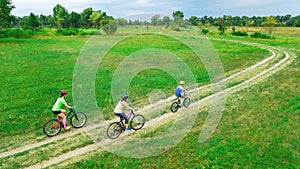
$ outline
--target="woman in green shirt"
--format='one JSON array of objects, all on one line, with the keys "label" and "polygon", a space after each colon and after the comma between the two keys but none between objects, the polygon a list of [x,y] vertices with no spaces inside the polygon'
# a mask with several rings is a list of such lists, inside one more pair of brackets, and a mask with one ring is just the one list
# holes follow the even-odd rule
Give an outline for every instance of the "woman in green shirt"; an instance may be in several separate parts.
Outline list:
[{"label": "woman in green shirt", "polygon": [[66,103],[65,99],[67,92],[66,90],[61,90],[60,92],[60,96],[56,101],[52,108],[52,112],[56,115],[58,115],[59,118],[63,119],[63,126],[65,130],[67,130],[71,127],[67,127],[66,124],[66,110],[61,108],[63,105],[68,108],[74,108],[70,106]]}]

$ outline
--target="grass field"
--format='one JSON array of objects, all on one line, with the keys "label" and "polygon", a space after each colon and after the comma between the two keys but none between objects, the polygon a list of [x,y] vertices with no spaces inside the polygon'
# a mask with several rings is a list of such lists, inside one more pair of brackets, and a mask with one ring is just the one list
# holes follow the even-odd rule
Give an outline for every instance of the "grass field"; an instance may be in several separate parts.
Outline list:
[{"label": "grass field", "polygon": [[[293,53],[294,61],[289,66],[262,82],[231,95],[227,99],[225,110],[218,128],[210,139],[204,144],[198,144],[198,137],[207,114],[205,110],[201,111],[192,130],[185,139],[172,149],[158,156],[141,159],[133,159],[121,157],[105,151],[95,152],[87,156],[82,161],[71,164],[63,163],[64,167],[71,168],[165,168],[166,164],[170,168],[299,168],[300,135],[299,130],[300,100],[299,87],[300,41],[297,28],[295,33],[284,36],[286,30],[278,32],[275,39],[253,39],[249,37],[223,36],[212,35],[208,37],[254,42],[286,49]],[[0,39],[0,64],[1,76],[0,83],[2,87],[0,94],[0,142],[1,152],[27,143],[34,142],[39,138],[43,136],[42,127],[46,120],[52,118],[51,107],[55,101],[59,90],[63,88],[71,92],[73,71],[77,56],[87,40],[87,36],[74,37],[40,36],[35,38],[25,39]],[[106,118],[112,118],[113,104],[110,97],[110,82],[114,71],[120,62],[130,53],[146,48],[161,48],[175,53],[189,65],[196,76],[197,81],[200,85],[209,84],[209,79],[204,67],[188,47],[171,38],[157,34],[143,34],[128,39],[116,45],[107,55],[99,67],[96,79],[96,94],[99,107],[105,110]],[[226,76],[250,66],[271,55],[268,51],[254,46],[250,46],[238,43],[215,40],[211,40],[217,51],[223,64]],[[134,78],[130,92],[133,98],[132,102],[137,102],[154,89],[163,89],[168,96],[172,95],[176,82],[164,72],[157,70],[148,70],[140,73]],[[20,159],[19,164],[11,164],[4,168],[17,168],[24,165],[22,153],[9,159]],[[77,146],[82,146],[92,143],[88,140],[82,140]],[[53,157],[51,155],[39,158],[43,160]],[[56,154],[61,154],[70,150],[62,150]],[[72,102],[71,94],[66,100]],[[37,163],[32,161],[25,166]],[[37,149],[35,154],[43,150]],[[186,33],[198,32],[193,30]],[[129,30],[126,34],[135,31]],[[28,151],[25,155],[31,154]]]},{"label": "grass field", "polygon": [[[4,90],[1,91],[1,112],[6,112],[4,116],[1,116],[1,136],[9,136],[17,134],[24,134],[24,128],[32,132],[37,131],[37,136],[42,134],[40,129],[44,123],[45,120],[52,116],[50,109],[57,96],[60,89],[65,89],[71,92],[72,78],[72,73],[77,56],[87,39],[87,37],[51,37],[47,38],[24,39],[1,39],[1,71],[3,71],[1,81]],[[145,45],[149,42],[147,47],[154,45],[164,48],[170,48],[171,51],[179,54],[183,59],[191,57],[188,63],[190,66],[200,64],[200,66],[193,68],[194,74],[198,76],[198,83],[209,82],[209,79],[203,66],[200,62],[193,54],[187,47],[182,47],[183,49],[177,51],[177,46],[181,46],[181,43],[167,39],[170,43],[168,47],[159,42],[165,42],[164,37],[157,35],[144,35],[120,44],[121,47],[116,46],[108,55],[100,66],[99,71],[100,77],[97,77],[96,84],[104,85],[104,88],[109,88],[110,84],[105,82],[110,81],[114,70],[121,59],[131,52],[132,48],[136,46],[134,41],[145,41]],[[268,56],[269,52],[265,50],[254,47],[234,43],[214,41],[214,43],[223,63],[226,72],[243,67],[247,67]],[[176,87],[175,81],[161,82],[156,78],[152,79],[142,74],[141,80],[145,83],[140,83],[137,76],[137,80],[140,86],[155,82],[160,83],[149,87],[146,91],[150,91],[155,88],[163,88],[167,89],[169,95],[173,94],[174,87]],[[107,101],[102,99],[109,97],[110,90],[97,91],[100,107],[107,106]],[[162,38],[162,40],[154,41],[158,44],[153,43],[155,38]],[[118,49],[118,53],[114,53],[114,49]],[[136,90],[144,90],[142,86]],[[71,101],[71,94],[67,100]],[[111,107],[107,110],[110,112],[113,108]],[[138,50],[144,47],[142,47],[132,50]],[[142,95],[147,95],[145,91]],[[42,120],[34,120],[36,119],[44,119]]]},{"label": "grass field", "polygon": [[277,38],[273,40],[256,40],[227,36],[226,39],[237,39],[246,41],[257,42],[290,50],[295,53],[296,58],[293,63],[278,73],[270,77],[263,82],[234,94],[227,99],[226,106],[222,120],[217,130],[209,140],[203,144],[198,144],[198,136],[206,116],[207,112],[200,112],[193,129],[182,142],[172,149],[158,156],[141,159],[135,159],[120,157],[108,152],[95,153],[85,161],[78,162],[68,167],[71,168],[165,168],[167,164],[169,168],[299,168],[300,164],[299,151],[300,135],[299,129],[300,109],[299,85],[300,80],[299,73],[300,56],[299,38]]}]

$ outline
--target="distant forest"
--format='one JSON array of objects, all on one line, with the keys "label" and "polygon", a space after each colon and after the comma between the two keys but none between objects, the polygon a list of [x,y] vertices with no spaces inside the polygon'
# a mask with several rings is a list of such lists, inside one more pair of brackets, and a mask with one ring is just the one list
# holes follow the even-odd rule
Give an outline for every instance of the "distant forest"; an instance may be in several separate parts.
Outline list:
[{"label": "distant forest", "polygon": [[183,11],[175,11],[172,13],[172,17],[166,16],[154,15],[149,21],[127,20],[124,18],[115,18],[106,14],[107,13],[100,10],[95,10],[90,7],[85,9],[79,13],[73,11],[69,12],[66,8],[58,4],[53,9],[53,15],[42,15],[44,14],[37,15],[33,13],[23,17],[11,15],[11,11],[15,8],[11,2],[11,0],[1,0],[0,7],[1,7],[0,18],[0,29],[21,28],[25,30],[30,29],[34,31],[40,28],[46,27],[53,28],[102,28],[106,25],[112,23],[118,26],[134,25],[161,26],[169,27],[175,30],[179,27],[183,27],[192,25],[199,26],[245,26],[249,27],[254,26],[258,27],[261,26],[269,26],[300,27],[300,15],[293,17],[289,14],[282,16],[279,15],[275,16],[251,16],[253,17],[245,16],[237,16],[225,15],[221,17],[204,16],[200,17],[196,16],[192,16],[189,18],[185,18]]}]

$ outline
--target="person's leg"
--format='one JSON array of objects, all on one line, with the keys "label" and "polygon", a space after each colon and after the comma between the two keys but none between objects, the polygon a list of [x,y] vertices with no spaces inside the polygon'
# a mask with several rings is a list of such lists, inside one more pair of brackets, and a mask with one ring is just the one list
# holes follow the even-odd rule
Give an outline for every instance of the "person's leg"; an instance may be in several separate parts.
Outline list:
[{"label": "person's leg", "polygon": [[115,115],[121,118],[125,119],[125,127],[127,130],[128,126],[128,120],[126,115],[123,111],[123,113],[114,113]]},{"label": "person's leg", "polygon": [[124,112],[120,114],[122,115],[122,116],[125,120],[125,126],[127,130],[128,128],[128,121],[129,121],[125,113]]},{"label": "person's leg", "polygon": [[125,120],[125,127],[127,131],[130,130],[131,130],[128,126],[128,124],[129,120],[124,112],[120,114],[122,115],[122,116]]},{"label": "person's leg", "polygon": [[61,114],[60,112],[59,117],[63,119],[63,121],[62,121],[64,129],[67,129],[66,120],[66,110],[62,109],[61,110]]},{"label": "person's leg", "polygon": [[185,98],[185,94],[183,93],[181,93],[181,98]]},{"label": "person's leg", "polygon": [[56,120],[59,121],[61,120],[61,117],[58,115],[62,112],[60,111],[51,111],[57,116]]},{"label": "person's leg", "polygon": [[176,95],[176,98],[179,105],[180,103],[180,96],[178,95]]},{"label": "person's leg", "polygon": [[181,106],[181,102],[180,98],[184,99],[185,97],[185,96],[182,92],[181,94],[178,98],[179,102],[180,107]]},{"label": "person's leg", "polygon": [[179,106],[181,106],[181,103],[180,96],[177,96]]}]

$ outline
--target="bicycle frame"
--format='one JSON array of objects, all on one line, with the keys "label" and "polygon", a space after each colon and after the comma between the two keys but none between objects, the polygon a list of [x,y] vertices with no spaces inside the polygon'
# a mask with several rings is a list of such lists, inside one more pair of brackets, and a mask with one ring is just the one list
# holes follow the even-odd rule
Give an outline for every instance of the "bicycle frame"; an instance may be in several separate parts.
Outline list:
[{"label": "bicycle frame", "polygon": [[71,116],[72,118],[72,116],[75,112],[76,111],[72,108],[66,113],[66,117],[68,120]]},{"label": "bicycle frame", "polygon": [[126,118],[124,117],[120,117],[119,115],[120,121],[116,121],[111,123],[108,127],[106,131],[107,136],[112,139],[118,138],[121,135],[122,131],[126,130],[125,124],[124,124],[123,120],[126,119],[128,119],[128,125],[130,125],[131,129],[135,130],[139,130],[140,129],[144,126],[145,122],[145,117],[140,114],[135,114],[133,110],[126,115]]},{"label": "bicycle frame", "polygon": [[[87,118],[84,112],[76,112],[74,108],[70,108],[66,113],[65,115],[68,123],[69,120],[71,126],[72,125],[75,128],[79,128],[83,127],[86,123]],[[63,129],[63,124],[62,119],[58,115],[57,118],[48,120],[45,124],[43,130],[46,135],[50,137],[57,135],[61,130],[62,127]]]},{"label": "bicycle frame", "polygon": [[[126,115],[126,117],[128,120],[128,122],[131,117],[133,115],[134,118],[135,114],[132,110]],[[124,122],[122,121],[126,119],[122,117],[120,117],[120,122],[124,131],[126,128]]]},{"label": "bicycle frame", "polygon": [[[73,115],[75,113],[75,109],[74,108],[70,108],[70,110],[68,112],[67,111],[65,115],[68,122],[68,118],[69,120]],[[57,116],[56,120],[62,124],[60,125],[64,125],[62,123],[62,119],[58,116]],[[69,105],[71,106],[70,103]]]}]

